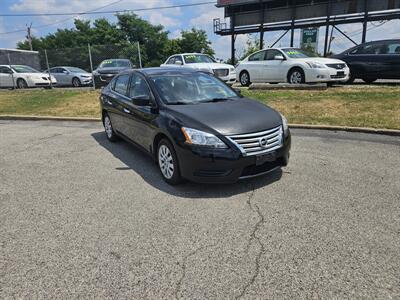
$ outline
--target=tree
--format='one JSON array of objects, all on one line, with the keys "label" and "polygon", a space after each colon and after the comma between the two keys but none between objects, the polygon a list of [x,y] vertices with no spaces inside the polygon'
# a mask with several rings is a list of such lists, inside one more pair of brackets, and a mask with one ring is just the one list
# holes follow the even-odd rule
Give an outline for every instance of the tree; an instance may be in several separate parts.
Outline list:
[{"label": "tree", "polygon": [[213,56],[215,53],[211,47],[211,43],[208,39],[206,31],[193,28],[189,31],[181,31],[181,37],[176,40],[180,48],[180,52],[185,52],[189,53],[191,52],[204,53]]},{"label": "tree", "polygon": [[260,41],[255,37],[251,35],[248,35],[248,38],[246,42],[246,47],[241,55],[239,56],[241,60],[245,58],[255,52],[260,50]]}]

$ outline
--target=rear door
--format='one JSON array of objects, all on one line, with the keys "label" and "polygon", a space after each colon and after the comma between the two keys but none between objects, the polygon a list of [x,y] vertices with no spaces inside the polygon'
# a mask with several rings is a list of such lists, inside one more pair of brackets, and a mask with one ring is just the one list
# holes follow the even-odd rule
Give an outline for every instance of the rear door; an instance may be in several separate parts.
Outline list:
[{"label": "rear door", "polygon": [[255,53],[249,57],[247,62],[246,63],[246,68],[249,73],[250,77],[251,82],[258,82],[263,81],[263,77],[265,76],[264,72],[262,71],[264,67],[266,51],[264,50]]},{"label": "rear door", "polygon": [[128,113],[127,104],[129,101],[127,94],[130,76],[129,74],[121,74],[115,78],[115,81],[113,81],[106,99],[103,100],[107,103],[109,109],[109,113],[114,130],[123,135],[128,136],[128,129],[124,121],[125,115]]},{"label": "rear door", "polygon": [[10,68],[6,66],[0,66],[0,87],[13,87],[13,77],[12,72]]}]

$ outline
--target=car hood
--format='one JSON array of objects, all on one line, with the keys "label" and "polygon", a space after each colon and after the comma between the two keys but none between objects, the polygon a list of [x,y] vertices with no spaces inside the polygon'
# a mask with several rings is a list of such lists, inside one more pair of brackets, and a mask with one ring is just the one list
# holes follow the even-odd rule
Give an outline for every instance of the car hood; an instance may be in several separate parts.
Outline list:
[{"label": "car hood", "polygon": [[116,67],[112,68],[98,68],[96,71],[101,74],[116,74],[124,70],[129,69],[128,67]]},{"label": "car hood", "polygon": [[312,57],[308,58],[295,59],[293,60],[307,62],[317,62],[323,64],[339,64],[344,63],[344,61],[337,59],[331,58],[315,57]]},{"label": "car hood", "polygon": [[206,130],[212,133],[218,133],[222,135],[231,135],[249,133],[267,130],[279,126],[282,122],[280,114],[271,108],[264,105],[256,101],[244,98],[230,100],[221,102],[203,103],[191,105],[167,105],[168,109],[174,116],[180,120],[183,126],[192,127],[195,129]]}]

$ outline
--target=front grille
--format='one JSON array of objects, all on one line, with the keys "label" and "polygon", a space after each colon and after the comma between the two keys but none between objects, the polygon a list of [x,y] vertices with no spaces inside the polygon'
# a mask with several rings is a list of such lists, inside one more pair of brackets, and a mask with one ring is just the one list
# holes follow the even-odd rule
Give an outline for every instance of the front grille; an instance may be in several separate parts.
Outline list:
[{"label": "front grille", "polygon": [[228,75],[229,73],[229,69],[215,69],[213,70],[215,75],[218,77],[224,77]]},{"label": "front grille", "polygon": [[328,67],[340,70],[344,69],[346,66],[347,65],[343,63],[340,63],[336,64],[326,64],[327,67],[328,65]]},{"label": "front grille", "polygon": [[283,134],[282,126],[279,126],[272,129],[265,131],[246,134],[227,136],[241,151],[243,155],[248,156],[256,155],[269,152],[281,147]]},{"label": "front grille", "polygon": [[338,75],[331,75],[331,77],[330,75],[331,79],[341,79],[346,77],[346,75],[344,74],[340,74]]},{"label": "front grille", "polygon": [[259,166],[255,165],[248,166],[244,168],[240,177],[241,179],[248,177],[256,176],[273,170],[283,165],[283,164],[279,158],[278,160],[271,162],[267,162]]}]

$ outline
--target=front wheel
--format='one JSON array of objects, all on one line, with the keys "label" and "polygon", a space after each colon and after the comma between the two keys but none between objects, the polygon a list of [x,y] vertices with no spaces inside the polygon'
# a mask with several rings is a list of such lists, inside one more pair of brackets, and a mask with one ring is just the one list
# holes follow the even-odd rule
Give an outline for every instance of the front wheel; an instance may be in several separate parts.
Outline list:
[{"label": "front wheel", "polygon": [[378,78],[362,78],[363,81],[368,84],[374,83],[377,79]]},{"label": "front wheel", "polygon": [[295,68],[290,71],[288,75],[288,82],[291,84],[301,84],[305,83],[305,76],[303,70],[299,68]]},{"label": "front wheel", "polygon": [[158,145],[157,151],[157,155],[159,168],[164,180],[169,184],[176,185],[182,182],[182,180],[179,169],[177,156],[171,143],[166,139],[162,139]]},{"label": "front wheel", "polygon": [[17,88],[22,89],[24,89],[28,87],[28,85],[26,81],[23,79],[21,78],[17,80]]},{"label": "front wheel", "polygon": [[81,85],[81,83],[79,79],[75,77],[76,78],[73,78],[72,82],[72,86],[75,87],[80,87]]},{"label": "front wheel", "polygon": [[244,71],[240,73],[240,77],[239,80],[242,86],[246,86],[246,87],[250,85],[251,84],[250,79],[249,73],[246,71]]}]

